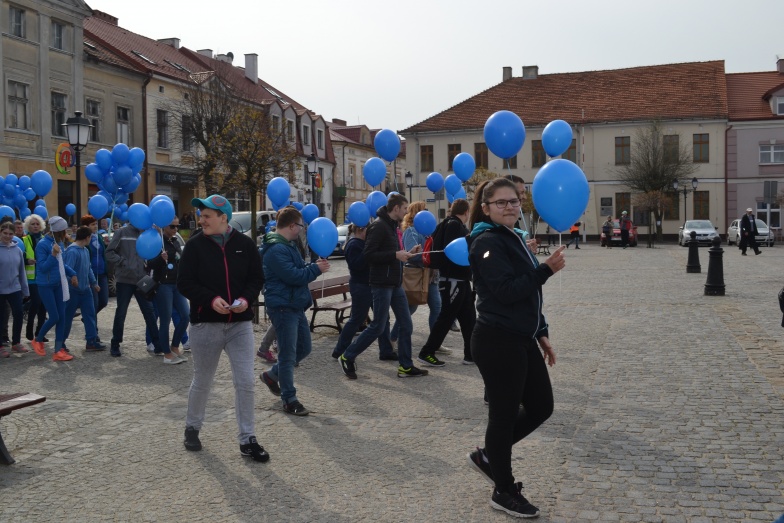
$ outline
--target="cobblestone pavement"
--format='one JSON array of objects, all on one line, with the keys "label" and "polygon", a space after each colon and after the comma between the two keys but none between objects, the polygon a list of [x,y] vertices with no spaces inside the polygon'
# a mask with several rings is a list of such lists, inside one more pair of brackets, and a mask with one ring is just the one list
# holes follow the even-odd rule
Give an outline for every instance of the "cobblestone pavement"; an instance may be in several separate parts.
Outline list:
[{"label": "cobblestone pavement", "polygon": [[[132,304],[121,359],[76,350],[73,362],[59,363],[31,354],[0,360],[0,392],[34,392],[48,396],[45,403],[13,413],[0,421],[3,437],[18,463],[0,469],[0,522],[117,521],[346,521],[507,521],[509,517],[489,508],[490,487],[466,463],[466,453],[482,443],[486,419],[481,380],[475,367],[461,365],[461,337],[451,332],[445,345],[459,350],[445,357],[448,365],[421,379],[396,379],[395,363],[378,361],[375,344],[358,359],[359,380],[347,381],[330,354],[336,340],[335,332],[321,328],[314,336],[314,352],[295,372],[298,396],[313,413],[305,418],[290,417],[261,383],[256,394],[257,436],[273,457],[264,465],[239,456],[233,408],[234,396],[227,359],[221,361],[202,434],[203,452],[185,452],[182,437],[191,363],[168,367],[145,352],[141,315]],[[514,449],[513,467],[529,498],[543,510],[539,521],[566,522],[582,521],[675,522],[772,521],[784,511],[784,350],[776,295],[783,282],[784,247],[764,248],[761,256],[740,257],[736,248],[725,248],[726,297],[704,297],[709,251],[700,248],[702,274],[685,274],[687,249],[674,246],[608,250],[591,245],[567,251],[568,267],[546,284],[546,311],[559,361],[551,371],[556,401],[554,417]],[[415,351],[425,342],[427,310],[415,313]],[[99,317],[104,340],[108,340],[114,304]],[[345,262],[336,259],[333,273],[345,274]],[[72,350],[83,331],[80,324],[74,327]]]}]

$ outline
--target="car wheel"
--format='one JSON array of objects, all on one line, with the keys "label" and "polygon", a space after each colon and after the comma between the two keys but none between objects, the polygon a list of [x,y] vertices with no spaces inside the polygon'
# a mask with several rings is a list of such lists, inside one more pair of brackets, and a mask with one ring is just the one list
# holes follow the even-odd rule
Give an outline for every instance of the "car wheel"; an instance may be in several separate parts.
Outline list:
[{"label": "car wheel", "polygon": [[117,288],[116,285],[116,278],[114,274],[112,274],[108,276],[108,280],[109,296],[112,297],[116,297]]}]

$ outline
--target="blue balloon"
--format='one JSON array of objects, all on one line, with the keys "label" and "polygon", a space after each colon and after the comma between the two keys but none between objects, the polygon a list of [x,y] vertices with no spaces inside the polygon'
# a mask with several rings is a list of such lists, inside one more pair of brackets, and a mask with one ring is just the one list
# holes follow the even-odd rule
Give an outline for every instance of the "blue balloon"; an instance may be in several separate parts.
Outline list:
[{"label": "blue balloon", "polygon": [[66,205],[65,209],[67,216],[73,216],[76,212],[76,206],[72,203],[70,203]]},{"label": "blue balloon", "polygon": [[474,159],[468,152],[462,152],[453,158],[453,170],[456,176],[463,182],[468,181],[473,175],[476,168],[476,164]]},{"label": "blue balloon", "polygon": [[17,194],[14,198],[14,205],[15,207],[20,209],[27,206],[27,201],[24,195],[22,194]]},{"label": "blue balloon", "polygon": [[17,186],[6,183],[7,184],[3,186],[3,191],[6,197],[13,198],[16,194],[16,187]]},{"label": "blue balloon", "polygon": [[485,124],[483,135],[488,148],[497,156],[504,159],[512,158],[519,152],[524,143],[526,134],[524,125],[520,117],[509,111],[503,110],[495,113],[489,117]]},{"label": "blue balloon", "polygon": [[85,168],[85,177],[90,181],[96,184],[102,180],[104,173],[102,169],[95,163],[89,163]]},{"label": "blue balloon", "polygon": [[27,188],[23,193],[25,197],[28,202],[34,200],[36,197],[35,191],[31,188]]},{"label": "blue balloon", "polygon": [[292,204],[298,211],[302,211],[304,207],[304,205],[300,202],[293,202]]},{"label": "blue balloon", "polygon": [[313,220],[308,227],[307,236],[309,248],[321,257],[326,258],[333,252],[338,242],[338,233],[337,228],[333,222],[327,218],[320,217]]},{"label": "blue balloon", "polygon": [[383,129],[377,133],[374,139],[374,146],[376,151],[380,157],[389,162],[395,161],[401,149],[401,143],[397,134],[393,131],[389,129]]},{"label": "blue balloon", "polygon": [[42,170],[38,170],[31,176],[31,186],[38,196],[46,196],[51,189],[53,184],[51,175],[46,171]]},{"label": "blue balloon", "polygon": [[453,203],[456,198],[456,196],[450,193],[447,193],[446,195],[448,202],[449,206],[450,205]]},{"label": "blue balloon", "polygon": [[109,203],[107,199],[100,194],[96,194],[88,200],[88,210],[90,214],[94,217],[99,220],[104,217],[107,213],[109,208]]},{"label": "blue balloon", "polygon": [[133,147],[135,148],[130,149],[128,159],[128,166],[132,169],[133,173],[138,173],[143,165],[144,164],[145,156],[144,150],[137,147]]},{"label": "blue balloon", "polygon": [[100,190],[97,194],[102,196],[103,197],[108,201],[106,202],[111,202],[113,199],[113,195],[104,190]]},{"label": "blue balloon", "polygon": [[45,200],[41,199],[40,199],[35,202],[35,207],[42,206],[42,207],[46,207],[46,203]]},{"label": "blue balloon", "polygon": [[172,200],[169,196],[160,194],[162,195],[157,195],[152,198],[149,205],[151,206],[155,203],[160,200],[163,200],[167,201],[173,205],[173,201]]},{"label": "blue balloon", "polygon": [[351,223],[358,227],[365,227],[368,223],[370,219],[370,213],[366,204],[360,201],[356,201],[351,204],[348,211],[348,218]]},{"label": "blue balloon", "polygon": [[4,206],[0,206],[0,218],[7,216],[11,218],[11,219],[15,219],[16,215],[14,211],[11,207],[2,205]]},{"label": "blue balloon", "polygon": [[103,172],[104,174],[108,172],[111,168],[113,163],[112,154],[108,149],[102,148],[97,151],[95,155],[95,162]]},{"label": "blue balloon", "polygon": [[571,161],[563,159],[557,159],[549,162],[539,169],[534,179],[532,187],[533,202],[542,219],[558,232],[562,232],[569,229],[580,217],[585,212],[589,199],[589,185],[583,171]]},{"label": "blue balloon", "polygon": [[128,209],[128,218],[131,224],[138,229],[143,230],[149,229],[152,225],[153,221],[149,207],[142,203],[133,203]]},{"label": "blue balloon", "polygon": [[2,204],[7,206],[9,207],[13,207],[14,205],[14,198],[5,196],[2,200]]},{"label": "blue balloon", "polygon": [[370,216],[376,218],[378,209],[383,206],[387,204],[387,198],[382,191],[372,191],[368,196],[365,203],[367,205]]},{"label": "blue balloon", "polygon": [[128,197],[127,193],[121,189],[119,189],[116,193],[113,198],[113,202],[110,202],[118,205],[122,204],[127,201]]},{"label": "blue balloon", "polygon": [[131,180],[126,184],[121,187],[121,188],[126,194],[130,194],[134,192],[138,188],[141,183],[141,176],[138,174],[134,174]]},{"label": "blue balloon", "polygon": [[388,197],[395,194],[401,194],[397,191],[389,191],[391,192],[387,193],[387,197]]},{"label": "blue balloon", "polygon": [[25,208],[20,209],[19,213],[22,220],[26,219],[26,218],[32,214],[32,211],[27,207],[23,207]]},{"label": "blue balloon", "polygon": [[161,228],[168,226],[174,219],[176,215],[173,203],[169,200],[162,199],[152,203],[149,208],[153,223]]},{"label": "blue balloon", "polygon": [[445,247],[444,252],[447,258],[454,263],[461,266],[470,266],[469,259],[468,245],[465,237],[461,237],[452,241]]},{"label": "blue balloon", "polygon": [[141,233],[136,241],[136,251],[144,260],[150,260],[158,256],[162,250],[162,238],[156,230],[152,229],[147,229]]},{"label": "blue balloon", "polygon": [[16,186],[18,183],[18,177],[14,174],[8,174],[5,178],[5,183],[9,185]]},{"label": "blue balloon", "polygon": [[279,205],[274,202],[272,202],[272,206],[274,211],[278,211],[284,206]]},{"label": "blue balloon", "polygon": [[559,156],[568,150],[572,143],[573,135],[571,126],[566,122],[562,120],[554,120],[547,124],[542,133],[542,145],[548,156],[553,157]]},{"label": "blue balloon", "polygon": [[100,183],[98,183],[99,188],[104,189],[108,194],[114,195],[119,188],[113,177],[113,173],[110,173],[105,175]]},{"label": "blue balloon", "polygon": [[290,187],[288,181],[281,177],[275,177],[267,184],[267,195],[272,203],[281,207],[287,204],[290,199]]},{"label": "blue balloon", "polygon": [[429,210],[421,210],[414,216],[413,223],[415,229],[418,233],[424,236],[430,236],[435,230],[437,226],[437,221],[434,215]]},{"label": "blue balloon", "polygon": [[455,174],[451,174],[446,177],[444,184],[445,189],[448,194],[456,194],[462,187],[462,182]]},{"label": "blue balloon", "polygon": [[131,168],[127,166],[120,166],[114,171],[113,176],[114,181],[117,186],[122,186],[128,184],[133,178],[134,174]]},{"label": "blue balloon", "polygon": [[272,220],[268,222],[265,228],[265,232],[270,232],[270,230],[274,227],[276,227],[276,220]]},{"label": "blue balloon", "polygon": [[386,177],[386,166],[381,158],[373,157],[367,160],[363,166],[363,176],[366,181],[371,187],[375,187],[381,184]]},{"label": "blue balloon", "polygon": [[22,251],[23,252],[25,252],[25,248],[24,243],[22,239],[16,236],[14,236],[13,239],[16,244]]},{"label": "blue balloon", "polygon": [[319,217],[319,208],[314,204],[311,203],[304,206],[301,212],[306,223],[309,224]]},{"label": "blue balloon", "polygon": [[4,177],[0,176],[0,189],[2,189],[4,187],[5,183]]},{"label": "blue balloon", "polygon": [[125,212],[127,211],[129,207],[127,203],[120,204],[122,205],[117,206],[117,209],[120,211]]},{"label": "blue balloon", "polygon": [[33,213],[39,216],[44,220],[48,219],[48,212],[46,208],[42,206],[38,206],[34,209]]},{"label": "blue balloon", "polygon": [[20,177],[19,176],[18,185],[23,191],[24,191],[30,188],[31,184],[31,178],[28,176],[24,175]]},{"label": "blue balloon", "polygon": [[466,199],[467,199],[467,195],[464,187],[461,187],[461,188],[458,192],[454,194],[454,198],[457,199],[461,199],[459,198]]},{"label": "blue balloon", "polygon": [[431,192],[436,193],[442,189],[444,185],[444,178],[441,173],[435,172],[431,172],[426,179],[426,186]]},{"label": "blue balloon", "polygon": [[118,167],[127,165],[130,151],[127,145],[123,143],[117,143],[113,148],[111,153],[113,165]]}]

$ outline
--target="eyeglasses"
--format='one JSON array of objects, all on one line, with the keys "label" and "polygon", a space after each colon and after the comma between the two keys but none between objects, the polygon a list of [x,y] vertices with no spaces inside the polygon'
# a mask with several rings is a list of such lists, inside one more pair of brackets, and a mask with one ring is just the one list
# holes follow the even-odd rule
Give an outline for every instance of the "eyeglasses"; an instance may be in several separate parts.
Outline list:
[{"label": "eyeglasses", "polygon": [[296,222],[292,225],[296,225],[302,228],[305,228],[305,224],[300,223],[296,223]]},{"label": "eyeglasses", "polygon": [[504,210],[509,204],[514,208],[520,207],[521,203],[521,199],[516,199],[506,200],[501,199],[491,202],[483,202],[488,205],[494,204],[499,209]]},{"label": "eyeglasses", "polygon": [[177,225],[169,225],[168,227],[171,229],[177,229],[181,226]]}]

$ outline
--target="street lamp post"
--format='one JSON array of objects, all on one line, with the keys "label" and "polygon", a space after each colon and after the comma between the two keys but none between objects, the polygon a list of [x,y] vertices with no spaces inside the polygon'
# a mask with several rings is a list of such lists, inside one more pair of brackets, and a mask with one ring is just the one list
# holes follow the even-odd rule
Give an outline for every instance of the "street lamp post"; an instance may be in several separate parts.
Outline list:
[{"label": "street lamp post", "polygon": [[[692,188],[690,191],[687,187],[683,187],[682,189],[684,196],[684,223],[687,219],[687,194],[690,192],[695,192],[698,185],[698,179],[694,176],[691,181]],[[673,190],[677,193],[679,188],[679,183],[677,179],[673,179],[672,186]],[[694,208],[693,213],[694,215]]]},{"label": "street lamp post", "polygon": [[315,177],[318,172],[318,167],[319,161],[315,154],[311,153],[307,160],[307,165],[308,173],[311,178],[311,202],[316,203],[316,197]]},{"label": "street lamp post", "polygon": [[409,191],[409,203],[413,201],[412,196],[413,178],[413,174],[409,171],[408,170],[405,174],[405,178]]},{"label": "street lamp post", "polygon": [[66,129],[69,144],[75,150],[75,159],[76,207],[76,217],[81,216],[81,182],[80,159],[80,153],[86,146],[88,142],[90,130],[93,127],[88,119],[84,118],[81,111],[75,111],[75,116],[67,119],[66,123],[62,124]]}]

